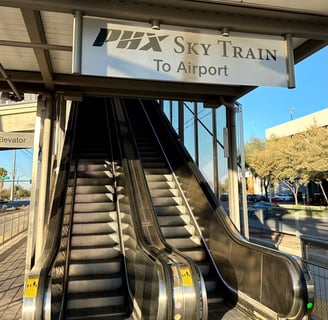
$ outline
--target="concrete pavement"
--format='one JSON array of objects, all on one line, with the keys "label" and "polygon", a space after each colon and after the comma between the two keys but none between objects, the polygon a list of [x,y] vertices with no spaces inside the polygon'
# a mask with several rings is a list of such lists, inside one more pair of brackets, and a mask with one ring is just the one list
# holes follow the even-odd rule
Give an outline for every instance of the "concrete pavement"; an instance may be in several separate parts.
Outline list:
[{"label": "concrete pavement", "polygon": [[26,250],[27,232],[25,232],[10,241],[2,247],[0,247],[0,320],[17,320],[22,319],[22,305],[23,299],[24,279],[26,255]]}]

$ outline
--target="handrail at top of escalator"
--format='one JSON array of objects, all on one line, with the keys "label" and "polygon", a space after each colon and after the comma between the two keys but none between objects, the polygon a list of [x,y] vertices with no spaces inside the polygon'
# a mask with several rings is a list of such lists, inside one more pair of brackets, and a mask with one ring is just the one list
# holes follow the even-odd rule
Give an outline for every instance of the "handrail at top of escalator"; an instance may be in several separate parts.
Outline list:
[{"label": "handrail at top of escalator", "polygon": [[[244,298],[250,297],[249,301],[256,300],[278,313],[280,317],[285,317],[289,319],[297,319],[308,312],[307,303],[313,301],[314,297],[313,284],[308,273],[300,260],[287,254],[246,241],[240,234],[224,211],[219,202],[184,146],[178,143],[177,136],[160,108],[147,108],[147,112],[151,112],[152,120],[159,119],[156,123],[156,131],[164,133],[162,141],[170,161],[174,166],[175,171],[183,185],[187,197],[191,202],[194,212],[197,216],[198,223],[204,222],[204,225],[200,225],[207,233],[205,237],[208,241],[209,248],[216,261],[228,264],[222,271],[222,266],[218,265],[221,273],[226,277],[233,268],[237,274],[244,274],[244,270],[240,269],[242,264],[252,274],[259,272],[261,278],[255,277],[257,281],[248,286],[246,281],[247,277],[240,278],[236,290],[245,292]],[[276,294],[273,289],[277,287],[276,297],[272,300],[272,294]],[[202,210],[197,213],[197,206],[203,206]],[[279,271],[272,270],[272,262]],[[218,222],[221,232],[218,232],[218,228],[214,227]],[[287,283],[291,284],[287,289],[282,289]],[[220,243],[229,243],[228,247],[220,245]],[[278,279],[273,276],[272,272],[277,272]],[[251,261],[254,265],[250,266],[247,261]],[[274,303],[279,300],[279,307]],[[291,294],[284,300],[285,295]],[[200,192],[195,193],[197,187]],[[263,279],[268,282],[263,283]],[[257,291],[253,289],[257,286]]]},{"label": "handrail at top of escalator", "polygon": [[67,127],[60,165],[61,169],[58,174],[57,182],[50,212],[50,216],[46,240],[42,254],[35,264],[32,268],[27,278],[25,286],[25,290],[23,298],[23,307],[22,316],[23,320],[39,320],[43,318],[43,301],[46,288],[49,269],[55,257],[60,241],[60,237],[62,217],[66,192],[66,186],[70,170],[71,156],[71,147],[75,137],[75,133],[77,114],[77,109],[74,104],[71,107],[69,123]]}]

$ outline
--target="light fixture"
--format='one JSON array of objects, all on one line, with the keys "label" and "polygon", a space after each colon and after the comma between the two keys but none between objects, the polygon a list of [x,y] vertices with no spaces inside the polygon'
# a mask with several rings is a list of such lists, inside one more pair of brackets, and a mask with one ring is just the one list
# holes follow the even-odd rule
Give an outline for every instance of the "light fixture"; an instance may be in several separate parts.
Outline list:
[{"label": "light fixture", "polygon": [[160,24],[159,20],[153,19],[155,20],[151,20],[151,28],[154,30],[160,30]]},{"label": "light fixture", "polygon": [[221,33],[221,35],[225,37],[229,37],[230,36],[230,32],[228,27],[223,27]]}]

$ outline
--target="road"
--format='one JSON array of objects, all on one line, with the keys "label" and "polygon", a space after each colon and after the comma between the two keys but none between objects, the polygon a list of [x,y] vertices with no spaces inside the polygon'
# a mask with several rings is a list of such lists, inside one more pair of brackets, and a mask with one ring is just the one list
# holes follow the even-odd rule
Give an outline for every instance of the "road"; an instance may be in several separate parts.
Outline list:
[{"label": "road", "polygon": [[328,241],[328,212],[324,217],[298,215],[297,213],[293,214],[286,214],[279,217],[271,217],[262,221],[260,215],[249,216],[249,227],[259,228],[270,229],[274,231],[301,236],[311,237]]}]

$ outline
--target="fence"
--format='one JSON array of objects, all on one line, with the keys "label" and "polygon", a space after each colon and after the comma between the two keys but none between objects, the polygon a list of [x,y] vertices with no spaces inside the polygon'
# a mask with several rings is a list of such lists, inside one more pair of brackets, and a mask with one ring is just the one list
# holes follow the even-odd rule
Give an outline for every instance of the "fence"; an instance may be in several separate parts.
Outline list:
[{"label": "fence", "polygon": [[0,247],[5,243],[19,234],[23,232],[28,229],[29,208],[19,210],[11,211],[6,211],[0,212]]},{"label": "fence", "polygon": [[328,319],[328,245],[327,241],[320,240],[306,237],[301,237],[302,253],[302,258],[311,274],[314,281],[316,294],[314,308],[312,314],[312,320],[323,320]]}]

